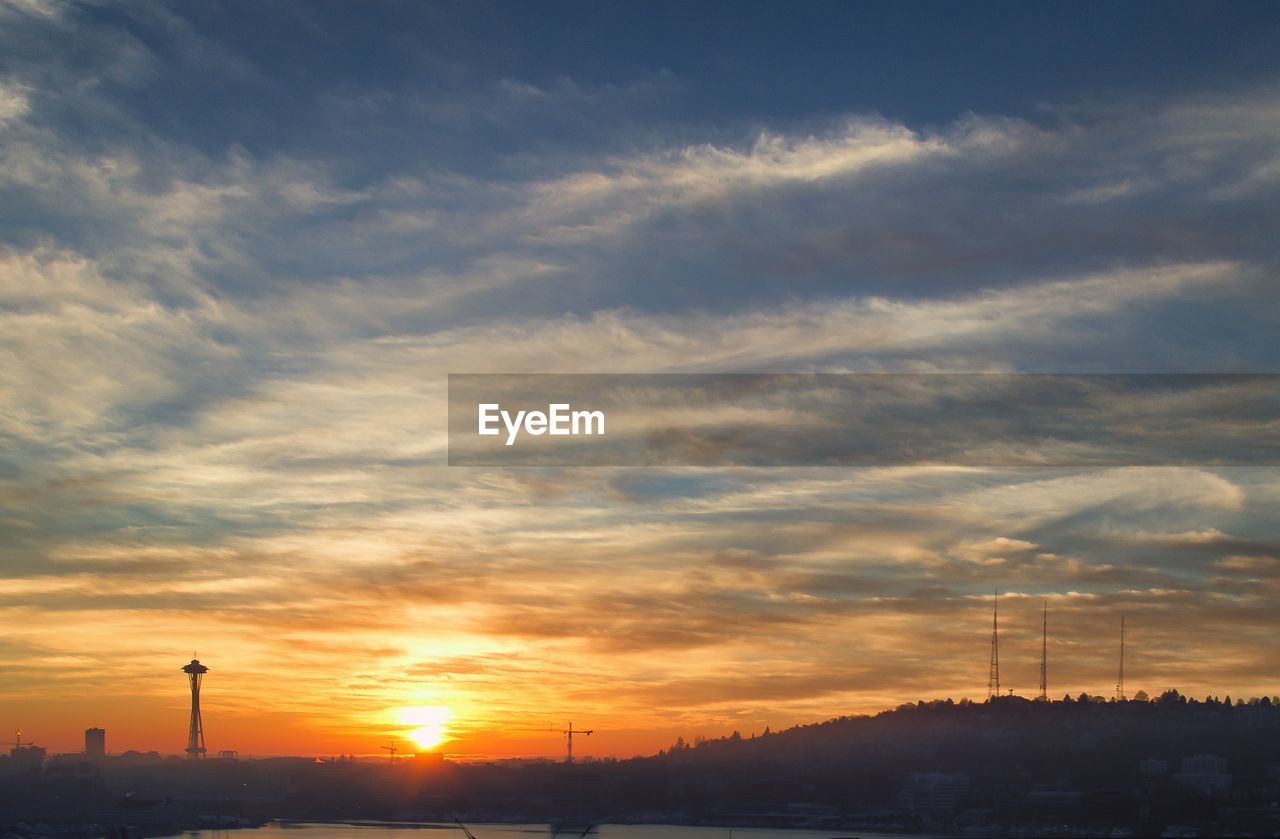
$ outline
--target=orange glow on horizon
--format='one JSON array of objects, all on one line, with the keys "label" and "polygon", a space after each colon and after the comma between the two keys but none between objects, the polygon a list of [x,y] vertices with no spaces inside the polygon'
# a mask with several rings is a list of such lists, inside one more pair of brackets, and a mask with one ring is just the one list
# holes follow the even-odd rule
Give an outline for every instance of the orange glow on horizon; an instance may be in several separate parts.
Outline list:
[{"label": "orange glow on horizon", "polygon": [[453,715],[450,708],[442,706],[414,706],[401,709],[398,715],[400,724],[414,726],[406,735],[420,748],[427,751],[437,747],[448,738],[447,724]]}]

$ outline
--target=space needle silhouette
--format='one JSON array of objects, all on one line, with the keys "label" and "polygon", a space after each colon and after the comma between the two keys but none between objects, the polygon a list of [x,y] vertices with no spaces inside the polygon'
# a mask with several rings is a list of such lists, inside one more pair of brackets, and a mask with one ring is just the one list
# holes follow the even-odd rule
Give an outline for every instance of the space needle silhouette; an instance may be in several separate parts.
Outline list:
[{"label": "space needle silhouette", "polygon": [[194,656],[190,663],[183,667],[182,671],[188,674],[191,690],[191,702],[188,740],[186,751],[187,759],[199,759],[205,756],[206,751],[199,700],[202,677],[210,669],[201,664]]}]

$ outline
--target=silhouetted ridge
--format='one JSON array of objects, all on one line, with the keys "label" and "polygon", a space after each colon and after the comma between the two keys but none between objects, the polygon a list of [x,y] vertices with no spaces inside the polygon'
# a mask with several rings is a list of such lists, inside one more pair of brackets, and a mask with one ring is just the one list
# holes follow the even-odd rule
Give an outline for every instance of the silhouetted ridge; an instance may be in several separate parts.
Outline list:
[{"label": "silhouetted ridge", "polygon": [[0,795],[0,812],[13,822],[37,819],[154,826],[148,832],[185,829],[205,814],[234,814],[237,819],[393,819],[549,822],[572,813],[585,823],[628,822],[810,827],[842,833],[878,830],[992,834],[1109,835],[1116,829],[1147,836],[1190,825],[1205,834],[1280,835],[1280,699],[1190,699],[1168,690],[1154,701],[1081,697],[1039,702],[1007,695],[979,703],[947,700],[910,703],[873,715],[843,717],[781,731],[682,741],[657,755],[624,760],[522,761],[467,765],[416,757],[396,763],[288,758],[261,760],[184,760],[153,755],[104,759],[101,764],[51,762],[43,773],[12,774]]}]

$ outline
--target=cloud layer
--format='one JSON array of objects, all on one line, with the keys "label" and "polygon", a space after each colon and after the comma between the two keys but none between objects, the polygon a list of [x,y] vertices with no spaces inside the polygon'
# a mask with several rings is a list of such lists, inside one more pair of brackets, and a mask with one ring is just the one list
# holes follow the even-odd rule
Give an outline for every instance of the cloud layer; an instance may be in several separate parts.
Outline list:
[{"label": "cloud layer", "polygon": [[[355,75],[307,88],[216,27],[162,6],[112,10],[10,2],[0,16],[0,307],[0,682],[9,715],[56,747],[71,748],[75,730],[105,722],[119,745],[177,750],[184,712],[177,668],[193,648],[210,664],[209,743],[246,752],[370,751],[403,706],[452,706],[456,753],[554,752],[558,743],[502,733],[560,718],[592,718],[604,753],[657,749],[679,735],[762,729],[931,696],[983,696],[990,590],[1004,591],[1007,683],[1034,690],[1041,602],[1050,608],[1052,691],[1109,692],[1120,610],[1129,616],[1129,683],[1154,691],[1274,693],[1279,481],[1270,468],[609,470],[481,470],[444,467],[447,372],[811,372],[815,371],[1274,372],[1277,368],[1276,237],[1280,222],[1280,90],[1275,85],[1074,101],[1019,114],[973,113],[931,125],[852,108],[838,115],[698,121],[679,112],[692,80],[665,71],[635,72],[625,81],[469,76],[432,52],[396,85]],[[207,121],[196,106],[157,107],[187,94],[207,97]]]}]

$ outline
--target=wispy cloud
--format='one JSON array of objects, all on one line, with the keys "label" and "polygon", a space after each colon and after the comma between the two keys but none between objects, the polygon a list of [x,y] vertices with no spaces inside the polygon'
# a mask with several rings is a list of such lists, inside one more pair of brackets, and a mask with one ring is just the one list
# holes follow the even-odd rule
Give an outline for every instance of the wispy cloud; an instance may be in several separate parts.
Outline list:
[{"label": "wispy cloud", "polygon": [[[465,751],[555,747],[495,740],[492,727],[580,710],[654,748],[669,741],[668,719],[691,732],[779,725],[929,696],[982,694],[989,590],[1007,591],[1011,683],[1034,682],[1038,604],[1050,601],[1056,691],[1104,691],[1111,679],[1111,618],[1123,607],[1133,624],[1133,682],[1151,690],[1274,692],[1274,583],[1276,476],[1272,469],[457,470],[444,467],[447,372],[928,371],[1274,371],[1276,173],[1277,91],[1272,87],[1049,106],[1034,114],[973,114],[931,125],[870,113],[704,122],[676,112],[690,81],[665,70],[616,81],[475,77],[434,53],[408,81],[346,80],[289,97],[259,60],[167,7],[139,6],[115,19],[86,7],[7,3],[0,120],[0,687],[43,739],[65,747],[87,721],[47,696],[92,689],[134,745],[171,749],[182,719],[178,664],[194,648],[210,661],[210,712],[244,751],[289,751],[308,741],[339,752],[393,728],[392,706],[452,704]],[[198,89],[218,118],[195,126],[183,102]]]}]

